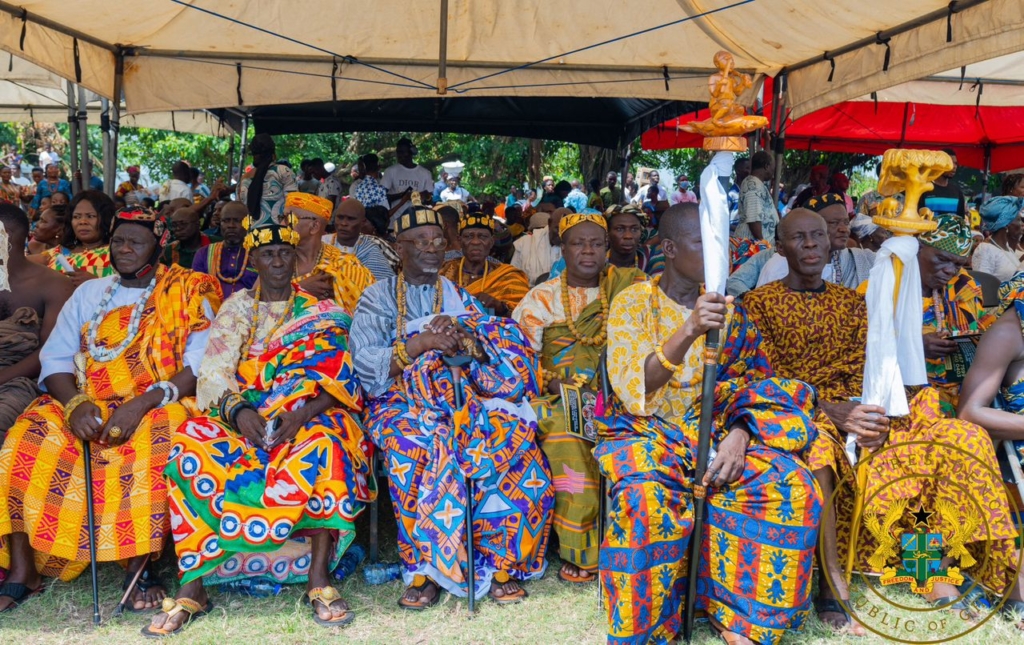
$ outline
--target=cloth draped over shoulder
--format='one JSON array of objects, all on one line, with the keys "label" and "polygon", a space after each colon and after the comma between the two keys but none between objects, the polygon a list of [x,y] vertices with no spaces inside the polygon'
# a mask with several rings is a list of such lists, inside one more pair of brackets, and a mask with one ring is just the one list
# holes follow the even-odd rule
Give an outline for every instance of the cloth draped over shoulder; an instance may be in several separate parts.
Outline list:
[{"label": "cloth draped over shoulder", "polygon": [[[569,288],[569,311],[565,310],[561,292],[562,282],[559,278],[547,281],[530,292],[512,315],[525,329],[540,357],[540,366],[545,373],[566,383],[581,379],[582,387],[597,392],[601,391],[599,376],[600,359],[605,347],[585,344],[576,340],[569,328],[568,317],[573,317],[578,333],[585,337],[598,336],[607,323],[602,311],[601,288],[609,304],[624,289],[633,283],[647,280],[643,271],[608,266],[600,288]],[[543,393],[530,401],[538,419],[538,435],[552,471],[556,496],[554,527],[558,535],[560,558],[579,567],[592,570],[596,567],[600,536],[598,532],[598,489],[599,475],[592,451],[594,444],[570,432],[567,423],[569,412],[561,394],[550,394],[542,389]],[[581,409],[585,424],[593,424],[593,408],[584,392]]]},{"label": "cloth draped over shoulder", "polygon": [[[712,615],[728,629],[758,642],[777,642],[787,630],[801,628],[810,610],[810,583],[822,502],[817,484],[801,457],[816,438],[814,389],[801,381],[778,378],[769,364],[757,330],[742,307],[731,305],[719,357],[712,441],[714,449],[735,424],[743,424],[754,438],[747,448],[744,472],[734,484],[709,490],[695,607]],[[608,371],[617,398],[600,426],[602,440],[593,453],[612,487],[609,526],[600,554],[609,622],[609,643],[672,640],[681,629],[688,572],[683,564],[693,531],[692,496],[702,377],[703,338],[698,339],[669,383],[653,392],[646,391],[643,364],[658,342],[673,333],[691,312],[660,294],[659,319],[653,319],[651,282],[630,286],[613,302],[609,324]]]},{"label": "cloth draped over shoulder", "polygon": [[57,246],[45,252],[47,268],[63,272],[65,270],[57,260],[60,255],[73,269],[86,271],[97,277],[107,277],[115,274],[115,270],[111,264],[109,246],[103,246],[78,252],[74,252],[62,246]]},{"label": "cloth draped over shoulder", "polygon": [[[461,286],[474,296],[484,293],[498,300],[506,305],[511,312],[516,307],[530,289],[530,284],[525,272],[511,265],[487,259],[487,266],[486,275]],[[448,261],[442,266],[440,274],[453,282],[458,283],[462,259]]]},{"label": "cloth draped over shoulder", "polygon": [[[211,408],[207,415],[185,423],[175,435],[166,472],[170,485],[170,511],[182,584],[202,577],[206,586],[250,576],[265,576],[287,584],[306,581],[310,565],[310,547],[304,532],[320,528],[333,531],[334,543],[329,565],[332,570],[355,537],[355,518],[375,493],[370,479],[369,447],[355,417],[363,408],[360,388],[349,356],[347,332],[351,317],[331,300],[320,300],[299,291],[289,312],[282,303],[260,306],[265,313],[247,355],[241,355],[241,337],[251,330],[252,297],[244,291],[231,296],[216,319],[199,378],[199,402]],[[322,393],[332,396],[338,403],[302,426],[292,441],[276,446],[270,453],[252,445],[221,416],[216,402],[227,392],[239,392],[267,421],[299,408]],[[281,317],[288,317],[278,329],[274,329]]]},{"label": "cloth draped over shoulder", "polygon": [[[24,531],[36,553],[36,566],[42,575],[71,581],[89,565],[89,553],[86,521],[84,466],[81,457],[81,442],[65,428],[63,406],[46,393],[34,401],[10,429],[0,455],[0,536]],[[163,550],[168,538],[167,487],[163,475],[173,431],[197,412],[191,397],[148,411],[126,443],[108,448],[94,443],[92,452],[98,561],[118,561]],[[105,422],[122,403],[144,393],[154,383],[168,380],[186,368],[184,358],[189,337],[210,327],[207,309],[217,310],[220,304],[219,287],[213,278],[177,267],[157,268],[157,286],[143,310],[138,334],[116,359],[100,363],[86,352],[86,326],[80,332],[84,369],[84,392],[94,400]],[[116,306],[102,316],[96,334],[97,347],[115,347],[126,338],[132,306]],[[9,550],[0,547],[0,566],[9,567]]]},{"label": "cloth draped over shoulder", "polygon": [[[428,576],[454,595],[466,597],[465,519],[471,507],[476,548],[477,595],[483,598],[495,573],[503,572],[520,581],[543,576],[553,494],[550,475],[535,438],[535,417],[527,401],[538,393],[536,357],[519,326],[508,319],[483,315],[481,306],[467,292],[442,277],[442,314],[451,316],[484,350],[486,361],[474,361],[464,369],[462,380],[463,408],[454,406],[454,377],[436,350],[429,351],[414,359],[398,380],[386,377],[395,339],[395,280],[379,283],[367,290],[354,318],[353,341],[357,368],[371,395],[364,418],[369,435],[384,453],[398,527],[399,550],[406,585],[417,575]],[[433,316],[435,285],[408,285],[407,297],[409,338],[413,338]],[[475,479],[475,499],[468,499],[465,478]]]},{"label": "cloth draped over shoulder", "polygon": [[334,287],[334,299],[337,304],[351,314],[355,309],[363,292],[367,287],[375,282],[373,275],[354,255],[341,252],[338,248],[330,244],[323,243],[321,260],[315,269],[324,272],[333,277]]}]

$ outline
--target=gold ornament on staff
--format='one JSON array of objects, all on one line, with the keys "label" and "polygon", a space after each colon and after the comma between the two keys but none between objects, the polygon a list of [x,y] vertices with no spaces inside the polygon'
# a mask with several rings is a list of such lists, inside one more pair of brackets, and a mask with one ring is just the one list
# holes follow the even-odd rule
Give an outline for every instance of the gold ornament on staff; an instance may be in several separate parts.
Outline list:
[{"label": "gold ornament on staff", "polygon": [[710,118],[679,126],[679,130],[704,135],[703,149],[711,151],[742,152],[747,151],[747,143],[744,136],[768,125],[769,121],[766,117],[746,114],[745,108],[737,102],[740,95],[753,86],[751,76],[735,70],[734,58],[729,52],[719,51],[714,58],[714,64],[719,71],[709,78],[708,86],[710,97],[709,104]]},{"label": "gold ornament on staff", "polygon": [[[921,197],[934,188],[933,180],[954,169],[952,158],[946,153],[939,151],[900,149],[891,149],[884,152],[878,186],[878,193],[885,197],[873,219],[874,223],[898,236],[915,236],[935,230],[938,226],[930,209],[920,206]],[[848,584],[852,578],[855,561],[857,540],[864,518],[865,492],[867,488],[867,461],[862,461],[856,468],[857,485],[851,527],[851,537],[845,570],[845,576]],[[903,263],[894,253],[891,257],[895,279],[895,286],[893,296],[894,310],[898,307],[899,287],[903,270]],[[899,203],[893,196],[902,191],[905,197],[901,212]]]},{"label": "gold ornament on staff", "polygon": [[[899,149],[890,149],[884,153],[877,191],[886,198],[879,207],[877,215],[872,218],[874,223],[898,236],[914,236],[937,229],[931,210],[919,206],[922,195],[934,188],[934,180],[946,173],[952,171],[954,167],[951,157],[946,153],[938,151]],[[901,213],[898,202],[892,196],[902,191],[906,195]]]}]

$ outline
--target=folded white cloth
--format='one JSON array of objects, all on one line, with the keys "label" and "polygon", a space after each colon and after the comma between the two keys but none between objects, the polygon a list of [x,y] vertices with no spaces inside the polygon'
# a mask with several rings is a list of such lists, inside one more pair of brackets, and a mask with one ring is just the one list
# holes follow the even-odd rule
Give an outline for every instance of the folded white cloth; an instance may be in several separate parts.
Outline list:
[{"label": "folded white cloth", "polygon": [[707,292],[726,293],[726,283],[729,275],[730,263],[729,238],[729,212],[726,188],[721,184],[720,177],[731,183],[731,176],[734,159],[734,154],[730,152],[717,152],[702,173],[700,181],[701,199],[699,207],[705,272],[705,288]]},{"label": "folded white cloth", "polygon": [[[927,374],[922,335],[923,319],[923,304],[920,271],[917,261],[919,243],[917,238],[900,236],[888,239],[882,244],[870,273],[866,298],[868,314],[868,330],[862,400],[864,404],[882,406],[890,417],[906,416],[909,412],[904,386],[927,384]],[[903,263],[900,280],[897,286],[893,260],[894,256]],[[898,288],[898,297],[894,305],[893,293]]]}]

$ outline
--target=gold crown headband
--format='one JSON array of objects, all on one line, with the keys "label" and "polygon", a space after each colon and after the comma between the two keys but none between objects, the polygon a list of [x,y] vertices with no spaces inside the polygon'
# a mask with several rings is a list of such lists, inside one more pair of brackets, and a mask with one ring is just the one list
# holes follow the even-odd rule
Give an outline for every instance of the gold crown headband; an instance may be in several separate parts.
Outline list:
[{"label": "gold crown headband", "polygon": [[488,216],[480,214],[472,214],[464,217],[460,220],[458,229],[460,233],[467,228],[483,228],[493,232],[495,228],[493,219]]},{"label": "gold crown headband", "polygon": [[559,237],[563,237],[568,230],[577,225],[589,222],[600,226],[603,230],[607,231],[607,223],[604,215],[600,214],[575,214],[570,214],[564,215],[559,222]]},{"label": "gold crown headband", "polygon": [[270,222],[261,222],[254,225],[251,217],[244,218],[242,224],[243,228],[248,231],[243,241],[243,246],[250,250],[264,246],[276,244],[284,244],[292,246],[297,246],[299,242],[299,235],[290,225],[294,225],[296,219],[293,215],[284,217],[286,223],[279,224]]}]

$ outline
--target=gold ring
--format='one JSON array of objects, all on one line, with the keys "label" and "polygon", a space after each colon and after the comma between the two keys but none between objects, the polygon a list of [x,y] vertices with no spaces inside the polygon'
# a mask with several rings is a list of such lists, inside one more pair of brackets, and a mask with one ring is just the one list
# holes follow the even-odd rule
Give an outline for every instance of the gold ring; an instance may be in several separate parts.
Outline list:
[{"label": "gold ring", "polygon": [[113,438],[117,438],[121,436],[122,432],[121,428],[117,426],[112,426],[109,431],[109,436]]}]

